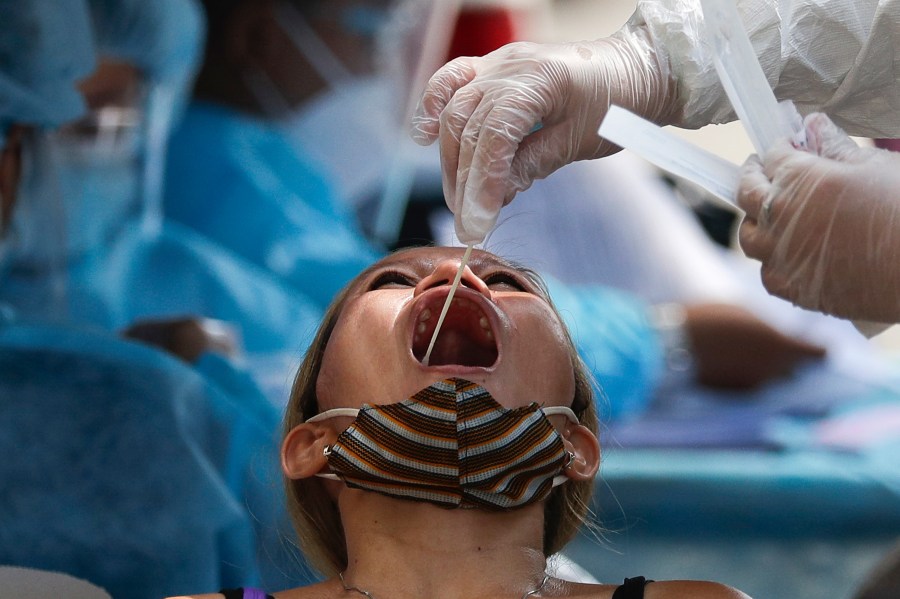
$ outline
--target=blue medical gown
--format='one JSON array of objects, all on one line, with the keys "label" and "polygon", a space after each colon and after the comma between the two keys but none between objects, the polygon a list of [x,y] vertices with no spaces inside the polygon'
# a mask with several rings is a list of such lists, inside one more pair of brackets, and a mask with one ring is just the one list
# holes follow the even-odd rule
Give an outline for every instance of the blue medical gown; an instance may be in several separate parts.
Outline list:
[{"label": "blue medical gown", "polygon": [[113,322],[126,324],[138,318],[191,313],[219,319],[236,325],[241,333],[244,348],[249,352],[286,351],[302,355],[312,338],[321,318],[321,312],[305,294],[280,282],[269,273],[222,249],[194,232],[175,223],[166,223],[160,235],[144,234],[136,227],[106,259],[104,267],[92,273],[86,271],[81,279],[89,277],[117,311]]},{"label": "blue medical gown", "polygon": [[188,592],[212,592],[224,585],[259,584],[261,576],[257,560],[263,548],[254,541],[254,534],[288,534],[278,521],[284,509],[275,502],[281,495],[277,472],[275,429],[278,413],[260,397],[243,396],[238,402],[191,367],[156,350],[110,336],[54,327],[0,324],[0,399],[4,413],[0,425],[0,545],[0,563],[62,571],[98,584],[116,597],[153,598]]},{"label": "blue medical gown", "polygon": [[[301,356],[320,322],[321,310],[299,291],[280,282],[269,273],[228,252],[191,230],[173,223],[165,223],[160,232],[146,232],[135,222],[109,247],[100,248],[69,266],[65,305],[57,319],[76,325],[94,325],[111,331],[132,324],[136,319],[190,316],[202,316],[226,321],[238,329],[247,352],[290,352]],[[47,322],[48,314],[61,309],[48,304],[52,295],[53,279],[50,273],[35,273],[12,270],[0,286],[0,300],[10,304],[23,320]]]},{"label": "blue medical gown", "polygon": [[167,218],[180,222],[293,285],[324,308],[345,284],[382,255],[361,233],[352,214],[337,200],[321,174],[321,167],[304,158],[281,132],[265,122],[226,108],[203,103],[193,103],[172,135],[167,160],[164,208]]},{"label": "blue medical gown", "polygon": [[553,301],[570,331],[580,354],[594,379],[598,413],[602,421],[632,418],[640,414],[648,407],[655,389],[666,372],[662,344],[657,332],[648,320],[648,305],[629,293],[597,285],[566,285],[549,277],[545,278]]}]

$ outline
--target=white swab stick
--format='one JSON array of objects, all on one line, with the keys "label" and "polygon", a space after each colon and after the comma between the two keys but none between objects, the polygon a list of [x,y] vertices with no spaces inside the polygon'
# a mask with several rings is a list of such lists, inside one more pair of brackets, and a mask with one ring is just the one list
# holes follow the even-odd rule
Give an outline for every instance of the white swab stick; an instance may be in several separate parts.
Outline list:
[{"label": "white swab stick", "polygon": [[458,270],[452,283],[450,291],[446,299],[441,312],[435,329],[423,360],[423,364],[427,366],[438,335],[457,289],[473,248],[473,244],[469,244],[466,248]]}]

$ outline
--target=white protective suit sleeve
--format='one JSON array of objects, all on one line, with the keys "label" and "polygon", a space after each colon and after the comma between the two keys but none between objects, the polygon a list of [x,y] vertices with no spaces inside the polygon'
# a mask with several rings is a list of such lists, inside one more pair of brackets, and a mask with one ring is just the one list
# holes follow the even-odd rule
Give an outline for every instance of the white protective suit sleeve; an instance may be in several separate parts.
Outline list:
[{"label": "white protective suit sleeve", "polygon": [[[824,112],[850,134],[871,137],[900,137],[900,81],[895,66],[900,60],[900,0],[738,0],[738,8],[764,71],[778,98],[793,100],[802,114],[814,111]],[[629,21],[629,27],[646,27],[663,64],[667,62],[676,81],[682,110],[677,125],[690,128],[734,120],[735,116],[714,69],[712,48],[704,42],[700,0],[663,1],[639,0],[636,11]]]}]

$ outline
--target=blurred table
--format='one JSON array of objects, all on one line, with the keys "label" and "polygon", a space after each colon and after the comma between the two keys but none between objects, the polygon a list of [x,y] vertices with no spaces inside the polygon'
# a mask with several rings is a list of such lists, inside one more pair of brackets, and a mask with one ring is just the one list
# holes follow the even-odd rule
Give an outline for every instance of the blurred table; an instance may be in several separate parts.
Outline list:
[{"label": "blurred table", "polygon": [[850,597],[870,568],[888,551],[900,534],[900,466],[893,465],[889,450],[863,454],[834,451],[768,451],[746,450],[627,449],[607,448],[595,493],[595,514],[604,531],[600,539],[585,530],[570,544],[565,553],[602,582],[618,583],[625,577],[642,575],[654,579],[707,579],[727,583],[755,597],[828,598]]}]

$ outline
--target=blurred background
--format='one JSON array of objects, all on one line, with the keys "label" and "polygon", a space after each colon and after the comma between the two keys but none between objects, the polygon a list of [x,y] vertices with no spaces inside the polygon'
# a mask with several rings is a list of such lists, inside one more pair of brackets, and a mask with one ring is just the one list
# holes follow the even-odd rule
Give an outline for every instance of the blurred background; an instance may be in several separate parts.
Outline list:
[{"label": "blurred background", "polygon": [[[406,130],[427,77],[450,58],[482,55],[513,41],[561,42],[602,37],[620,29],[636,8],[629,0],[0,0],[0,325],[0,478],[0,565],[61,572],[101,587],[116,598],[214,592],[223,586],[260,585],[274,592],[318,579],[300,553],[285,511],[278,460],[280,422],[297,366],[334,294],[368,265],[399,246],[457,243],[442,191],[439,150],[414,145]],[[896,572],[891,551],[900,535],[900,365],[893,330],[869,341],[849,322],[798,309],[764,292],[758,268],[734,243],[737,212],[625,151],[611,157],[569,165],[521,194],[502,213],[484,248],[539,271],[572,332],[580,354],[596,379],[604,460],[592,505],[595,521],[563,553],[578,566],[566,575],[615,583],[632,576],[720,580],[757,597],[879,597],[867,590]],[[739,122],[677,133],[738,165],[753,151]]]}]

